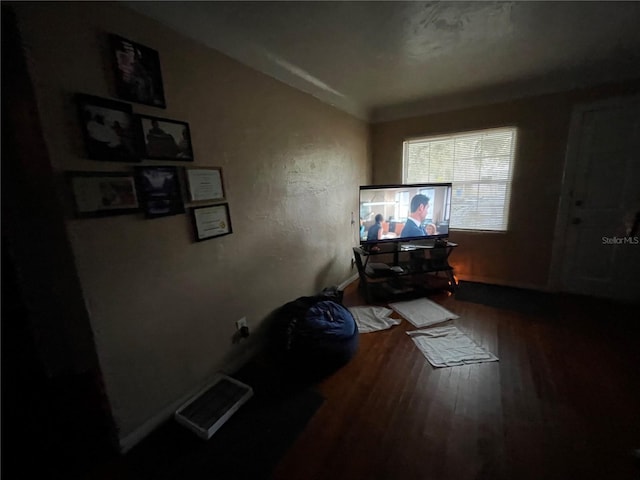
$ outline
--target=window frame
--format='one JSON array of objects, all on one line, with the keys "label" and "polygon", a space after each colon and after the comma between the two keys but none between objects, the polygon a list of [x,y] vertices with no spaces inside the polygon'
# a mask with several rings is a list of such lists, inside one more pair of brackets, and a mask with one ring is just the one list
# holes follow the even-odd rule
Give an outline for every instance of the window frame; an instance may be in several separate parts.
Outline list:
[{"label": "window frame", "polygon": [[[503,228],[498,229],[471,227],[450,226],[450,231],[494,233],[505,233],[509,231],[513,182],[519,134],[519,128],[515,125],[504,125],[502,126],[435,134],[406,137],[403,142],[402,153],[402,182],[405,184],[432,181],[432,179],[407,179],[409,166],[408,155],[408,149],[412,143],[425,142],[435,142],[439,140],[454,140],[459,137],[478,136],[488,133],[508,130],[512,137],[511,147],[509,155],[509,171],[505,180],[488,180],[482,181],[480,175],[474,180],[456,181],[452,178],[437,179],[438,181],[451,182],[454,192],[457,185],[468,185],[472,184],[479,185],[504,184],[506,188],[502,208]],[[482,155],[469,158],[482,158]]]}]

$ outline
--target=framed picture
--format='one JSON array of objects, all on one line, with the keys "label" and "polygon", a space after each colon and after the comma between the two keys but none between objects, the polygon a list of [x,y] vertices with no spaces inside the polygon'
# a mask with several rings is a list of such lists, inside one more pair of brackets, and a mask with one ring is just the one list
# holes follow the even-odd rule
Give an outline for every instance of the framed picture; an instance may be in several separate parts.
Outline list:
[{"label": "framed picture", "polygon": [[137,115],[139,122],[139,137],[141,145],[140,150],[146,159],[167,160],[194,161],[193,156],[190,131],[188,123],[169,119],[144,115]]},{"label": "framed picture", "polygon": [[83,94],[75,94],[88,158],[105,161],[117,161],[136,162],[140,160],[137,151],[137,130],[132,112],[131,105],[125,103]]},{"label": "framed picture", "polygon": [[110,37],[112,57],[114,64],[116,90],[118,97],[128,101],[149,105],[162,108],[166,108],[159,56],[158,52],[152,49],[111,33]]},{"label": "framed picture", "polygon": [[75,203],[77,217],[96,217],[140,212],[140,208],[134,175],[130,173],[118,172],[92,172],[70,171],[65,173],[69,182]]},{"label": "framed picture", "polygon": [[185,169],[186,174],[187,188],[190,202],[209,201],[220,201],[225,199],[225,196],[222,177],[222,167],[190,167]]},{"label": "framed picture", "polygon": [[192,210],[196,241],[200,241],[225,235],[232,234],[232,229],[228,204],[223,204],[193,208]]},{"label": "framed picture", "polygon": [[184,207],[180,190],[177,167],[167,166],[160,166],[156,167],[136,167],[136,175],[138,191],[145,214],[149,218],[154,218],[184,213]]}]

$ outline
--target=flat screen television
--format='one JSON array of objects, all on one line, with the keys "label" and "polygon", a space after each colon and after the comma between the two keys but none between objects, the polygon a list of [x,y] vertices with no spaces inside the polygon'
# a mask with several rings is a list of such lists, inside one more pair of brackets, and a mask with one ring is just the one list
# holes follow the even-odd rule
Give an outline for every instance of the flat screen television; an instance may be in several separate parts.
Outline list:
[{"label": "flat screen television", "polygon": [[360,221],[360,245],[367,245],[386,242],[407,242],[436,239],[446,239],[449,235],[449,224],[451,209],[452,187],[451,183],[422,183],[424,184],[380,185],[360,186],[359,193]]}]

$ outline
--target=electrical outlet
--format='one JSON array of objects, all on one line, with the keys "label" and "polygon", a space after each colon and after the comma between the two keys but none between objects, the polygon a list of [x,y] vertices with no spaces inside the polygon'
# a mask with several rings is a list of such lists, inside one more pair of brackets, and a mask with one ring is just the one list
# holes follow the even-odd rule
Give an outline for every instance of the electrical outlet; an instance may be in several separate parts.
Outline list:
[{"label": "electrical outlet", "polygon": [[241,330],[244,327],[248,327],[247,321],[246,317],[243,317],[236,321],[236,326],[237,330]]},{"label": "electrical outlet", "polygon": [[248,337],[250,333],[246,317],[243,317],[236,321],[236,325],[237,329],[235,336],[236,336],[238,341],[243,338],[244,338]]}]

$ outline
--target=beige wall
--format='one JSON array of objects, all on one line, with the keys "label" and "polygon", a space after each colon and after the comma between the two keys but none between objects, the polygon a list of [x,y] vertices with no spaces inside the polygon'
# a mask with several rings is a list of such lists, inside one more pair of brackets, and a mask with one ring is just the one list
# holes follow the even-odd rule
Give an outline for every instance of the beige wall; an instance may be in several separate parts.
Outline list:
[{"label": "beige wall", "polygon": [[[110,401],[122,440],[198,386],[243,348],[230,343],[237,319],[245,315],[254,329],[272,310],[287,301],[342,282],[353,274],[349,263],[354,233],[350,224],[350,211],[357,211],[357,185],[369,182],[368,125],[179,35],[117,4],[97,2],[52,3],[15,5],[37,96],[46,142],[54,170],[131,170],[128,164],[83,159],[83,147],[72,94],[79,92],[114,98],[106,33],[116,33],[155,49],[160,53],[167,104],[166,110],[134,104],[134,112],[184,120],[190,124],[197,166],[222,166],[234,234],[194,244],[190,215],[186,214],[149,220],[138,214],[95,219],[69,219],[66,224]],[[172,164],[145,160],[144,165]]]},{"label": "beige wall", "polygon": [[540,288],[547,288],[556,217],[560,193],[572,106],[577,103],[639,91],[640,81],[625,84],[544,96],[444,113],[374,124],[372,128],[373,183],[393,183],[402,181],[402,144],[406,138],[506,126],[518,127],[518,139],[512,188],[508,231],[503,233],[468,233],[454,230],[450,238],[461,245],[450,256],[458,277],[500,284]]}]

